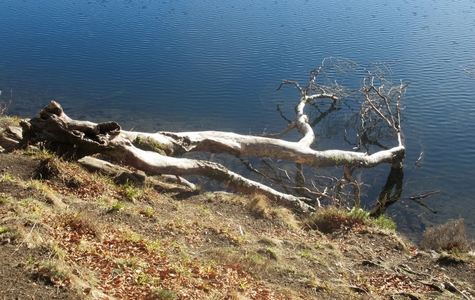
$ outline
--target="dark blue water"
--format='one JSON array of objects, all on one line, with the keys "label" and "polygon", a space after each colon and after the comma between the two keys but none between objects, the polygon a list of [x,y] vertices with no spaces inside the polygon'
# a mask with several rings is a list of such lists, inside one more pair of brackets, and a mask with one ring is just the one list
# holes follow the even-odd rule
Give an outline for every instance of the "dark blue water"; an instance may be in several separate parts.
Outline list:
[{"label": "dark blue water", "polygon": [[[394,80],[412,81],[406,95],[403,126],[408,153],[405,163],[402,199],[388,209],[387,214],[398,220],[402,231],[418,233],[426,226],[442,223],[451,218],[464,217],[471,232],[475,234],[475,186],[472,182],[475,172],[475,79],[463,71],[461,66],[470,67],[475,65],[475,0],[435,1],[317,1],[313,0],[277,1],[228,0],[178,1],[144,1],[0,0],[0,100],[8,101],[12,92],[13,103],[8,113],[30,118],[52,99],[60,102],[71,117],[95,121],[118,120],[125,128],[145,131],[168,130],[230,130],[241,133],[278,132],[286,125],[275,109],[278,103],[288,113],[298,99],[298,93],[291,87],[275,92],[282,79],[293,79],[305,84],[310,70],[319,66],[323,58],[331,55],[349,58],[364,67],[372,62],[390,61]],[[366,171],[363,175],[367,206],[374,204],[389,171],[388,166],[380,166],[373,174]],[[341,139],[341,134],[328,134],[329,126],[315,129],[322,135],[319,145],[322,149],[349,147]],[[406,198],[439,189],[439,194],[423,200],[436,214]],[[357,86],[359,79],[349,77],[344,84]],[[422,151],[424,155],[419,168],[414,165]]]}]

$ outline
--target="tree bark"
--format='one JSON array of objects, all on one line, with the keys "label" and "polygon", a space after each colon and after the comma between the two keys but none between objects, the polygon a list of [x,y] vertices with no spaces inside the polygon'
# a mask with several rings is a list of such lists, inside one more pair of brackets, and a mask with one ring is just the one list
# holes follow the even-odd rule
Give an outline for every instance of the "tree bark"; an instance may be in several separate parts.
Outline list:
[{"label": "tree bark", "polygon": [[[201,175],[220,182],[239,192],[248,193],[261,193],[301,212],[314,210],[314,208],[303,201],[304,199],[277,191],[260,183],[248,179],[238,174],[228,170],[224,166],[212,162],[183,158],[177,158],[163,155],[158,152],[143,150],[136,147],[130,139],[132,137],[140,137],[153,136],[160,137],[159,141],[172,140],[166,135],[155,134],[151,135],[138,133],[122,132],[119,125],[114,122],[109,122],[97,124],[90,122],[70,119],[63,111],[60,105],[52,100],[40,113],[40,118],[35,118],[28,120],[22,120],[21,124],[24,130],[22,146],[35,142],[45,141],[69,145],[83,151],[83,153],[100,153],[110,156],[127,165],[154,175],[168,174],[177,175]],[[173,145],[171,142],[164,145]],[[176,143],[180,146],[185,143]],[[153,139],[156,143],[158,139]]]},{"label": "tree bark", "polygon": [[[394,86],[387,82],[383,76],[378,77],[367,70],[368,75],[363,81],[363,87],[355,92],[362,96],[361,108],[355,119],[361,132],[356,131],[355,151],[362,146],[366,147],[367,134],[371,135],[379,129],[382,120],[397,139],[397,146],[386,148],[370,154],[368,148],[366,152],[335,150],[318,151],[311,148],[316,136],[304,109],[318,99],[328,99],[334,102],[339,100],[338,95],[346,95],[344,89],[335,82],[333,86],[317,85],[317,76],[323,73],[330,59],[324,61],[321,68],[312,71],[309,83],[303,90],[296,81],[284,81],[278,89],[287,84],[295,85],[300,94],[300,99],[295,108],[295,119],[289,123],[286,129],[280,134],[268,136],[242,135],[230,132],[210,131],[173,133],[169,132],[145,133],[141,132],[123,131],[117,122],[95,123],[70,119],[64,112],[60,105],[53,101],[40,111],[40,117],[22,121],[23,133],[22,147],[29,143],[44,142],[63,145],[67,148],[75,150],[75,154],[80,157],[97,153],[101,153],[114,158],[120,162],[149,174],[194,175],[204,176],[222,183],[237,191],[245,193],[262,193],[300,211],[314,210],[313,206],[306,203],[318,204],[318,199],[310,199],[280,192],[263,184],[249,179],[229,170],[222,165],[208,161],[178,157],[186,153],[197,152],[222,153],[237,156],[268,158],[296,163],[301,171],[303,165],[314,168],[344,166],[347,172],[351,168],[370,168],[385,162],[396,167],[401,167],[405,152],[400,124],[400,99],[408,84]],[[297,143],[278,139],[296,127],[303,136]],[[347,180],[354,184],[355,192],[359,195],[359,186],[350,173],[346,172]],[[353,67],[353,63],[346,61],[339,61],[346,66]],[[300,182],[298,187],[302,190],[306,187]],[[326,193],[317,193],[321,197],[327,197]],[[379,80],[379,87],[375,83],[375,79]],[[359,197],[354,201],[359,202]]]}]

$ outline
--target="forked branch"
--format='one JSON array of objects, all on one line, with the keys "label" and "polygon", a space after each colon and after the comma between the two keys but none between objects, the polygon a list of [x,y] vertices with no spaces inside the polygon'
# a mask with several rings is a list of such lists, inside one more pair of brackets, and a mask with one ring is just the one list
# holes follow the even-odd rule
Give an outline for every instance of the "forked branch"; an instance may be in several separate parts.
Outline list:
[{"label": "forked branch", "polygon": [[[344,72],[356,66],[349,61],[331,58],[323,61],[322,66],[311,73],[308,85],[303,89],[297,82],[285,80],[279,87],[290,84],[295,86],[300,94],[300,98],[294,109],[295,119],[289,123],[284,131],[272,137],[244,135],[229,132],[211,131],[189,132],[164,132],[150,133],[123,131],[118,123],[114,122],[95,123],[71,119],[64,112],[59,104],[53,101],[40,112],[40,117],[22,121],[22,126],[24,131],[22,145],[39,142],[62,143],[81,152],[79,156],[100,153],[107,155],[127,165],[150,174],[193,175],[204,176],[222,183],[235,190],[244,193],[262,193],[285,205],[300,211],[309,211],[315,208],[307,203],[317,204],[319,199],[331,198],[326,191],[319,192],[317,186],[305,185],[304,166],[314,168],[337,166],[344,166],[344,176],[346,184],[352,184],[359,204],[359,184],[352,175],[353,170],[360,168],[369,168],[383,163],[400,164],[405,154],[405,148],[402,142],[400,122],[400,99],[407,85],[392,86],[384,78],[368,73],[362,89],[350,91],[345,89],[336,82],[329,84],[327,71]],[[331,101],[330,111],[336,111],[334,104],[351,93],[363,93],[364,97],[359,113],[361,131],[356,135],[370,137],[382,119],[389,129],[398,135],[398,142],[396,146],[380,149],[373,153],[342,150],[329,150],[321,151],[311,148],[315,139],[314,126],[306,112],[307,107],[314,107],[317,100],[327,99]],[[223,165],[208,161],[180,157],[191,152],[221,153],[239,157],[243,156],[273,159],[296,163],[299,176],[295,177],[295,187],[291,187],[287,184],[278,184],[285,192],[279,191],[265,184],[247,178],[230,170]],[[295,128],[303,135],[298,141],[286,141],[278,138]],[[344,62],[342,67],[333,62]],[[309,197],[300,197],[304,193]]]}]

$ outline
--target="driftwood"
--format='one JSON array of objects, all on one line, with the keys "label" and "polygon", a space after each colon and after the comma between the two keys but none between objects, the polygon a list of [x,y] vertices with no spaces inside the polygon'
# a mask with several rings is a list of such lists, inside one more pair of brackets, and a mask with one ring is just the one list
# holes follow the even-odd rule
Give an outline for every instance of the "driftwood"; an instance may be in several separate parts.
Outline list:
[{"label": "driftwood", "polygon": [[106,161],[90,156],[86,156],[78,160],[78,163],[87,169],[92,172],[98,172],[113,178],[115,182],[121,184],[132,183],[142,185],[147,182],[153,185],[155,188],[163,190],[170,190],[174,189],[177,190],[177,188],[172,188],[164,185],[164,182],[171,182],[182,187],[181,191],[195,191],[196,187],[194,184],[181,177],[169,175],[161,175],[161,180],[153,180],[152,178],[148,178],[144,172],[136,170],[135,172],[128,169]]},{"label": "driftwood", "polygon": [[[300,93],[300,99],[295,108],[295,117],[282,133],[266,136],[242,135],[230,132],[209,131],[176,133],[170,132],[145,133],[141,132],[123,131],[117,122],[94,123],[87,121],[74,120],[68,117],[58,103],[52,101],[39,113],[41,117],[22,121],[23,133],[22,147],[32,143],[44,142],[74,149],[79,157],[99,153],[106,155],[128,166],[152,175],[170,174],[175,176],[190,175],[204,176],[224,184],[236,191],[246,193],[261,193],[285,205],[301,211],[312,211],[320,198],[331,198],[326,189],[322,192],[312,183],[315,190],[308,193],[309,189],[305,187],[303,176],[296,178],[297,191],[301,192],[299,196],[281,192],[262,183],[251,180],[226,168],[222,165],[213,162],[182,157],[183,154],[195,152],[222,153],[240,157],[244,156],[266,158],[296,163],[298,171],[304,165],[315,168],[335,166],[343,166],[345,173],[338,185],[349,184],[354,186],[355,204],[359,203],[359,184],[352,175],[353,171],[359,168],[369,168],[386,162],[396,168],[401,168],[405,152],[400,124],[400,99],[408,84],[393,85],[387,82],[383,76],[376,76],[367,70],[368,76],[363,79],[363,87],[357,91],[361,97],[362,104],[360,110],[351,121],[356,134],[355,151],[332,150],[320,151],[311,148],[315,138],[315,133],[304,108],[318,100],[338,101],[339,96],[346,94],[339,85],[326,86],[317,84],[317,76],[325,71],[325,61],[320,68],[312,71],[309,83],[305,88],[301,88],[298,83],[291,81],[284,81],[279,88],[285,85],[294,85]],[[397,145],[393,147],[383,147],[378,151],[371,154],[367,145],[381,145],[373,138],[379,135],[373,132],[380,129],[381,124],[387,124],[386,130],[396,137]],[[279,139],[292,129],[298,129],[303,138],[295,142]],[[362,147],[366,148],[365,152],[358,151]]]},{"label": "driftwood", "polygon": [[[276,199],[288,206],[292,206],[301,210],[313,210],[301,198],[280,192],[228,170],[221,165],[212,162],[166,156],[194,151],[206,151],[214,153],[225,153],[237,155],[249,155],[269,157],[302,163],[313,167],[347,165],[353,165],[367,167],[384,162],[391,162],[399,155],[404,152],[404,147],[400,146],[371,155],[360,153],[334,150],[326,151],[315,151],[305,145],[262,137],[244,136],[232,133],[217,132],[171,133],[164,132],[152,134],[122,131],[118,123],[110,122],[97,124],[90,122],[70,119],[63,111],[58,103],[53,101],[40,112],[40,117],[21,122],[24,132],[23,144],[32,142],[45,141],[68,144],[72,147],[79,148],[91,153],[100,153],[108,155],[126,164],[149,174],[200,175],[222,182],[237,191],[248,193],[259,192]],[[139,149],[140,145],[148,150]]]},{"label": "driftwood", "polygon": [[132,171],[128,169],[106,161],[89,156],[86,156],[78,160],[78,163],[88,170],[92,172],[98,172],[109,176],[113,178],[116,183],[123,184],[130,182],[136,184],[143,184],[146,179],[146,173],[139,171]]},{"label": "driftwood", "polygon": [[[247,193],[259,192],[277,200],[286,205],[302,211],[313,210],[313,207],[309,206],[298,197],[282,193],[257,182],[248,179],[238,174],[228,170],[224,166],[212,162],[183,158],[176,158],[160,154],[173,149],[172,139],[165,135],[156,134],[152,135],[122,131],[117,123],[111,122],[97,124],[90,122],[70,119],[63,111],[60,105],[53,101],[40,112],[40,117],[21,122],[24,131],[22,145],[43,141],[65,144],[90,153],[101,153],[109,156],[123,163],[152,175],[170,174],[175,175],[198,175],[205,176],[223,183],[237,191]],[[140,149],[133,144],[144,145],[148,148],[155,146],[157,152]],[[181,146],[189,142],[180,138],[176,146]],[[167,139],[169,143],[161,143]],[[143,143],[146,138],[148,143]]]}]

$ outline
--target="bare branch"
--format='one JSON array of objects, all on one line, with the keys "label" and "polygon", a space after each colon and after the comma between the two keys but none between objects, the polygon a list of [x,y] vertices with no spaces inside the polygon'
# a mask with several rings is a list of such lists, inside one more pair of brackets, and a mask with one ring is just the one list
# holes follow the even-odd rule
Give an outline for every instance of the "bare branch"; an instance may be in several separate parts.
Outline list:
[{"label": "bare branch", "polygon": [[282,132],[273,134],[256,134],[256,136],[258,136],[270,138],[275,138],[279,139],[283,136],[291,131],[297,127],[295,122],[292,122],[287,125],[287,126]]},{"label": "bare branch", "polygon": [[354,200],[355,198],[354,205],[356,207],[360,207],[360,201],[361,203],[360,196],[360,188],[359,184],[355,179],[353,176],[353,173],[355,169],[348,166],[344,166],[344,177],[348,182],[352,183],[354,191]]},{"label": "bare branch", "polygon": [[299,91],[301,95],[304,95],[304,90],[302,90],[302,89],[298,83],[298,82],[286,80],[283,80],[283,81],[276,90],[278,91],[279,90],[285,85],[290,84],[294,85]]},{"label": "bare branch", "polygon": [[[3,116],[8,110],[12,103],[12,90],[10,90],[10,100],[7,102],[0,102],[0,116]],[[0,93],[0,97],[2,93],[2,91],[1,90]]]},{"label": "bare branch", "polygon": [[[254,136],[218,131],[145,133],[122,130],[118,123],[106,122],[98,124],[86,121],[73,120],[66,115],[59,104],[53,101],[40,112],[40,117],[22,122],[24,132],[22,145],[43,141],[74,145],[73,149],[82,151],[81,155],[101,153],[149,174],[192,175],[204,176],[222,183],[239,192],[265,194],[299,211],[314,210],[313,205],[320,205],[320,200],[327,199],[333,202],[345,203],[342,199],[352,192],[348,188],[352,185],[355,205],[360,203],[361,184],[353,176],[353,171],[359,168],[368,168],[384,163],[400,167],[405,154],[402,138],[400,109],[402,96],[408,84],[394,85],[385,78],[384,65],[376,65],[375,70],[367,70],[362,87],[352,90],[346,89],[331,77],[336,74],[346,74],[356,68],[356,64],[348,60],[331,57],[323,60],[322,65],[311,72],[308,84],[303,88],[296,81],[284,80],[277,89],[289,84],[296,87],[300,94],[299,100],[294,107],[295,119],[286,119],[278,105],[277,109],[288,124],[281,133]],[[351,151],[339,150],[320,151],[313,148],[316,137],[314,128],[324,117],[341,108],[355,113],[345,125],[345,140],[350,132],[354,132],[356,136],[355,148]],[[208,161],[180,157],[193,152],[221,153],[239,157],[256,157],[261,159],[264,172],[241,159],[248,169],[261,177],[266,184],[249,179],[221,165]],[[343,177],[320,180],[308,175],[308,168],[332,167],[343,166]],[[281,160],[296,164],[296,173],[289,177],[288,167],[284,169],[274,164]],[[298,129],[302,136],[298,141],[288,141],[279,139],[294,129]],[[390,140],[393,146],[384,146],[380,139]],[[367,145],[378,149],[370,154]],[[366,146],[366,153],[356,151]],[[337,131],[340,126],[335,126],[330,130]],[[324,105],[326,109],[320,109],[318,105]],[[351,107],[346,104],[354,100]],[[272,188],[276,183],[279,190]],[[397,145],[393,142],[397,135]]]},{"label": "bare branch", "polygon": [[[371,88],[365,91],[365,99],[367,102],[379,116],[380,117],[388,124],[388,126],[397,132],[399,130],[394,126],[394,122],[392,122],[383,114],[379,108],[377,108],[373,102],[373,101],[370,96],[370,91],[373,90],[378,91],[372,87]],[[390,114],[390,117],[392,117],[392,114]],[[383,96],[382,99],[384,100]]]}]

